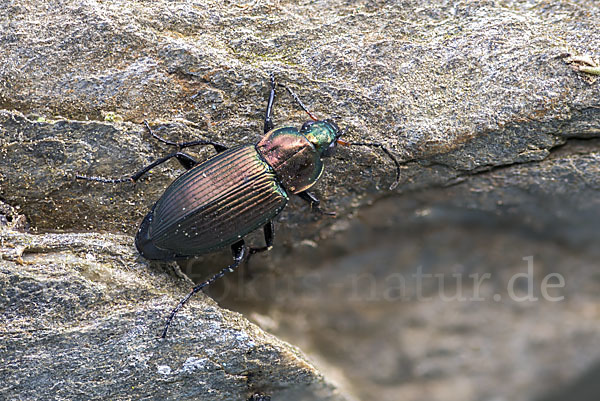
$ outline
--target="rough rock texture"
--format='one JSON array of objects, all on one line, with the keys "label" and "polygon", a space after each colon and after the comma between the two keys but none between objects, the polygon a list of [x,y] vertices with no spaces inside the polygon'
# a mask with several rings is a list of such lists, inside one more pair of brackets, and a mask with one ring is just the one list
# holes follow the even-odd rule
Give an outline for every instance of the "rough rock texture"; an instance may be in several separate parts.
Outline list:
[{"label": "rough rock texture", "polygon": [[150,267],[136,256],[128,236],[103,234],[60,234],[34,235],[5,230],[0,233],[1,246],[0,305],[3,323],[0,333],[0,395],[8,400],[98,399],[159,399],[164,400],[197,399],[223,400],[246,399],[255,393],[269,394],[279,399],[302,400],[322,399],[345,400],[295,348],[267,334],[236,313],[221,309],[209,297],[201,296],[180,314],[165,341],[159,338],[167,313],[189,289],[190,283],[167,274],[158,266]]},{"label": "rough rock texture", "polygon": [[[534,400],[567,385],[600,360],[600,320],[597,241],[599,228],[600,82],[596,74],[600,56],[600,7],[596,1],[495,1],[233,2],[26,1],[0,2],[0,148],[1,287],[1,394],[16,399],[32,399],[42,391],[47,398],[87,399],[108,393],[119,399],[153,398],[246,399],[254,390],[272,394],[275,399]],[[325,209],[338,211],[337,219],[317,219],[302,202],[292,201],[277,223],[277,247],[271,255],[253,260],[253,282],[240,274],[210,290],[221,302],[254,318],[260,325],[307,350],[328,379],[313,370],[298,352],[201,296],[184,309],[175,327],[178,333],[163,343],[152,340],[167,311],[185,290],[159,268],[137,259],[130,242],[140,220],[171,180],[183,170],[173,161],[136,184],[106,185],[76,181],[73,175],[124,176],[173,150],[151,139],[141,123],[146,118],[160,135],[174,139],[208,138],[231,145],[257,141],[261,135],[269,71],[296,91],[317,116],[335,117],[350,139],[385,143],[403,163],[401,184],[393,193],[387,190],[393,178],[393,165],[381,154],[365,148],[340,149],[315,189]],[[436,282],[424,289],[434,300],[414,300],[416,284],[412,275],[420,265],[426,274],[491,274],[482,289],[486,301],[445,301]],[[537,295],[546,273],[564,275],[563,301],[516,302],[505,294],[511,275],[525,271],[533,254]],[[275,105],[274,123],[299,125],[308,118],[281,90]],[[227,261],[227,253],[182,264],[183,271],[196,280]],[[397,300],[387,280],[399,272],[406,279],[407,299]],[[365,296],[352,281],[363,272],[375,281],[375,297]],[[214,151],[200,148],[193,155],[205,159]],[[465,291],[474,291],[473,284],[463,283]]]}]

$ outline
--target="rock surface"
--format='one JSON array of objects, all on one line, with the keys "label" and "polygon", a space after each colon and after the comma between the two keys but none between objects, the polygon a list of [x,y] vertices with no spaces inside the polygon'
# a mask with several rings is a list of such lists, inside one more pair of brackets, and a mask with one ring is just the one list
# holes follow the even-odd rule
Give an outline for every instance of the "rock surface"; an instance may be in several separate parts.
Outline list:
[{"label": "rock surface", "polygon": [[[534,400],[570,383],[600,360],[600,311],[597,242],[599,228],[600,80],[577,63],[598,64],[600,41],[599,4],[593,1],[490,1],[453,1],[277,2],[97,2],[0,1],[0,115],[0,227],[2,231],[0,298],[2,303],[0,392],[16,399],[52,398],[85,399],[110,395],[118,399],[244,399],[259,390],[275,399]],[[208,138],[228,145],[255,142],[261,135],[269,72],[294,89],[317,116],[336,118],[350,139],[385,143],[403,163],[401,185],[392,193],[393,166],[382,154],[363,148],[340,149],[316,188],[325,209],[338,211],[337,219],[321,219],[309,214],[305,204],[293,200],[277,221],[277,246],[270,256],[253,259],[252,282],[242,273],[215,286],[210,293],[224,305],[243,312],[269,331],[303,348],[324,372],[326,380],[296,350],[204,297],[198,297],[179,316],[175,334],[164,343],[153,340],[165,314],[191,284],[137,258],[130,238],[150,206],[182,169],[173,161],[136,184],[105,185],[76,181],[73,175],[125,176],[172,150],[152,139],[141,124],[146,118],[160,135],[173,139]],[[492,275],[482,288],[485,301],[444,300],[435,281],[423,290],[432,301],[415,300],[415,273],[420,266],[425,274]],[[551,293],[566,297],[563,301],[516,302],[505,294],[511,276],[527,271],[526,257],[534,256],[536,295],[546,274],[562,274],[566,286]],[[300,126],[308,118],[282,90],[275,102],[274,123]],[[230,257],[225,253],[180,265],[188,276],[199,280]],[[396,296],[400,288],[390,288],[389,277],[406,277],[406,298]],[[376,294],[358,292],[354,282],[363,272]],[[192,152],[200,160],[214,153],[210,148]]]},{"label": "rock surface", "polygon": [[129,236],[104,234],[56,234],[34,235],[5,230],[0,233],[1,251],[0,303],[4,323],[0,335],[0,394],[7,400],[97,399],[176,399],[244,400],[256,393],[269,394],[279,399],[302,400],[320,399],[346,400],[295,348],[264,332],[237,313],[221,309],[210,298],[201,295],[180,314],[166,339],[158,339],[167,314],[189,289],[190,283],[167,274],[159,267],[150,267],[135,255]]}]

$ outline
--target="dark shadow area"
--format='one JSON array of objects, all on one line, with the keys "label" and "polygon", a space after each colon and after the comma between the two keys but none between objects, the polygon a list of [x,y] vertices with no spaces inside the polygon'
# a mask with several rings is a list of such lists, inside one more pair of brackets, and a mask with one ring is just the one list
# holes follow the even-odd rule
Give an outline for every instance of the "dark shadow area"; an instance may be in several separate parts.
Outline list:
[{"label": "dark shadow area", "polygon": [[571,401],[575,400],[580,401],[597,401],[600,397],[600,361],[598,363],[570,384],[564,387],[562,390],[556,391],[552,394],[537,400],[538,401]]}]

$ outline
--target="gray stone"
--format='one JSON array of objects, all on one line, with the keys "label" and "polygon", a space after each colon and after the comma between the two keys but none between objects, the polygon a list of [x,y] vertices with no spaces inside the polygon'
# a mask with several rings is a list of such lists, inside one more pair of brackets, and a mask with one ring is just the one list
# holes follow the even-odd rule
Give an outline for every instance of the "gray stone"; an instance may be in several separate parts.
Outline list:
[{"label": "gray stone", "polygon": [[[598,63],[600,6],[595,1],[533,1],[273,2],[55,2],[0,0],[0,145],[1,298],[4,322],[0,326],[0,393],[14,399],[132,399],[243,399],[260,390],[278,399],[533,400],[572,381],[600,360],[598,256],[600,121]],[[402,162],[401,185],[389,192],[395,169],[385,155],[366,148],[341,148],[315,189],[325,209],[338,211],[337,219],[315,218],[302,202],[292,201],[277,221],[277,246],[268,257],[255,257],[250,283],[242,272],[209,290],[219,302],[245,314],[276,335],[302,347],[327,378],[318,373],[297,350],[200,295],[182,311],[167,342],[154,341],[167,312],[192,284],[138,258],[131,238],[147,210],[182,169],[173,161],[134,184],[105,185],[74,180],[75,173],[120,178],[173,150],[151,138],[141,123],[146,118],[161,135],[176,140],[208,138],[231,146],[260,139],[269,72],[294,89],[318,117],[335,117],[350,139],[385,143]],[[416,301],[414,273],[420,265],[426,274],[492,274],[483,302]],[[546,273],[565,277],[564,302],[514,302],[505,295],[508,280],[525,268],[527,255],[537,261],[536,289]],[[231,258],[225,253],[166,267],[199,281]],[[275,104],[274,123],[300,126],[308,116],[281,90]],[[397,299],[387,280],[398,272],[406,278],[407,299]],[[358,291],[352,282],[364,274],[375,283],[375,296]],[[201,160],[215,153],[211,148],[191,152]],[[439,286],[433,281],[425,292],[434,296]]]}]

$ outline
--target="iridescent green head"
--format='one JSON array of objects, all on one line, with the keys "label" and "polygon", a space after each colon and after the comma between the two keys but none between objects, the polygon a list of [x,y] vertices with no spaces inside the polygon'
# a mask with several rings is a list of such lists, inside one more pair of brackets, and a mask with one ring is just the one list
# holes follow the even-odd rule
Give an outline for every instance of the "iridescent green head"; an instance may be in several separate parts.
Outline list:
[{"label": "iridescent green head", "polygon": [[300,133],[306,137],[313,145],[319,153],[320,157],[328,157],[333,155],[336,149],[337,141],[341,135],[339,128],[333,121],[326,119],[327,120],[310,121],[306,122],[301,128]]}]

